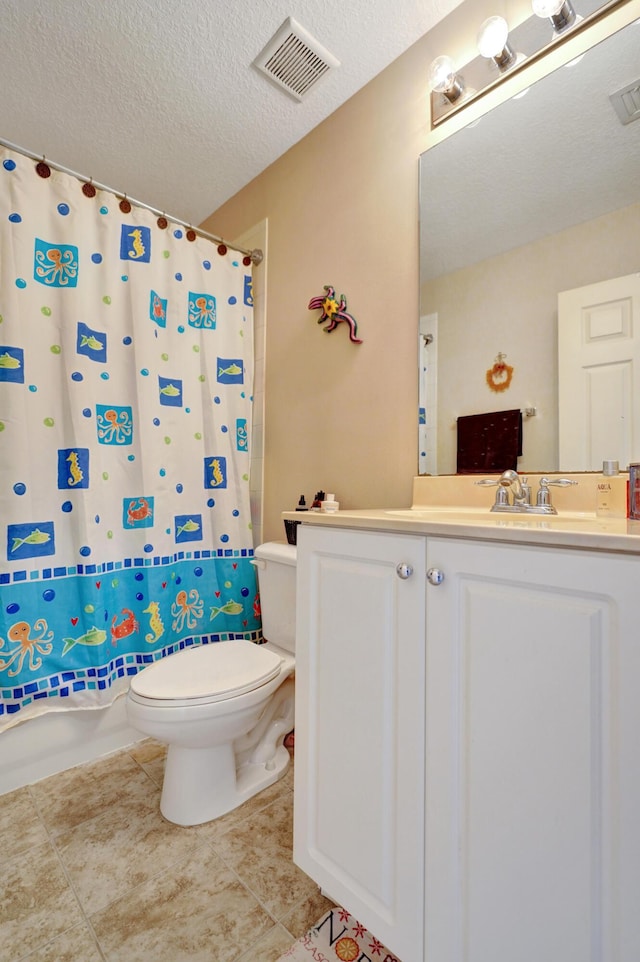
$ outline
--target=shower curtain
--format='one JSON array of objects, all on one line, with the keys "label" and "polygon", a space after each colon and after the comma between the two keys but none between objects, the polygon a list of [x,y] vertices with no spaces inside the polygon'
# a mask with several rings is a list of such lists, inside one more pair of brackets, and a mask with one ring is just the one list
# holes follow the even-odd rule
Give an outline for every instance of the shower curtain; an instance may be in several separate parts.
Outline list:
[{"label": "shower curtain", "polygon": [[45,711],[105,707],[128,688],[129,678],[146,665],[185,646],[239,638],[260,641],[260,612],[254,571],[249,498],[253,327],[250,260],[114,195],[11,150],[0,148],[0,730]]}]

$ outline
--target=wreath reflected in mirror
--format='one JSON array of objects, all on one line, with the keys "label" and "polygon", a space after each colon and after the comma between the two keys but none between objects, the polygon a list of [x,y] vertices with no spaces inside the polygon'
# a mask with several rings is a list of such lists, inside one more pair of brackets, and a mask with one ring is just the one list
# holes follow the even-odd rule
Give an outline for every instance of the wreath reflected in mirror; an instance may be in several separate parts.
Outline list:
[{"label": "wreath reflected in mirror", "polygon": [[493,365],[490,369],[486,371],[486,380],[488,385],[491,390],[497,393],[505,391],[510,387],[514,371],[513,367],[505,363],[506,354],[500,352],[496,357]]}]

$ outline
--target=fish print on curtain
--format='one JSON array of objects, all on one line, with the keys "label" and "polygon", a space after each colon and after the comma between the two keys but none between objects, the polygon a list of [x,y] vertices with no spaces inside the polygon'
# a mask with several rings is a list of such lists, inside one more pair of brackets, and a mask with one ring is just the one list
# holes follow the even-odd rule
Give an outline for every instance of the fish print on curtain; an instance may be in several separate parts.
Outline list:
[{"label": "fish print on curtain", "polygon": [[187,645],[239,638],[260,641],[259,603],[253,566],[249,492],[253,329],[251,275],[241,255],[217,245],[62,172],[39,176],[33,161],[15,151],[0,149],[0,729],[49,710],[103,707],[128,688],[129,677],[153,661]]}]

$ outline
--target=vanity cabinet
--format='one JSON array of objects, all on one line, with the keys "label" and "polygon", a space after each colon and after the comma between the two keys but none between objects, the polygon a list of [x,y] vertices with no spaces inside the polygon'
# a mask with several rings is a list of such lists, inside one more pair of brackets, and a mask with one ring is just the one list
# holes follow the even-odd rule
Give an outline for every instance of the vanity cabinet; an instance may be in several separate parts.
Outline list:
[{"label": "vanity cabinet", "polygon": [[[639,555],[450,537],[381,533],[306,525],[299,539],[297,668],[295,861],[404,962],[636,962],[640,956],[640,559]],[[411,565],[411,577],[399,577],[397,564]]]},{"label": "vanity cabinet", "polygon": [[296,678],[296,727],[294,861],[404,962],[415,962],[422,957],[424,896],[424,808],[425,542],[423,537],[305,526],[298,528]]}]

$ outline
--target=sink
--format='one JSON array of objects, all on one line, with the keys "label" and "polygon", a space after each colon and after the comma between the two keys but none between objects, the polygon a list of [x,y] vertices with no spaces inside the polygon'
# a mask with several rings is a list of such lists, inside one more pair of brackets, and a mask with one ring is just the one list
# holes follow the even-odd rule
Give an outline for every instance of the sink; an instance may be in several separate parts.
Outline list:
[{"label": "sink", "polygon": [[489,508],[461,506],[441,506],[434,505],[416,507],[408,509],[385,510],[385,514],[396,518],[417,521],[444,521],[452,523],[479,523],[494,524],[538,522],[561,524],[565,524],[578,521],[594,523],[597,519],[595,514],[584,512],[564,512],[556,515],[540,514],[532,512],[492,512]]},{"label": "sink", "polygon": [[489,516],[492,512],[487,508],[479,508],[459,506],[444,506],[432,505],[430,506],[423,506],[404,509],[385,510],[385,513],[391,515],[410,518],[424,514],[430,516],[434,514],[458,514],[472,515],[476,517]]},{"label": "sink", "polygon": [[429,506],[409,509],[386,510],[385,514],[391,517],[411,521],[458,523],[477,523],[494,524],[501,519],[513,519],[513,515],[493,513],[484,508],[477,508],[442,506]]},{"label": "sink", "polygon": [[459,507],[453,506],[424,506],[407,509],[385,510],[385,514],[402,518],[418,520],[423,517],[432,519],[435,515],[442,516],[471,517],[477,520],[484,518],[488,519],[497,515],[486,508]]}]

